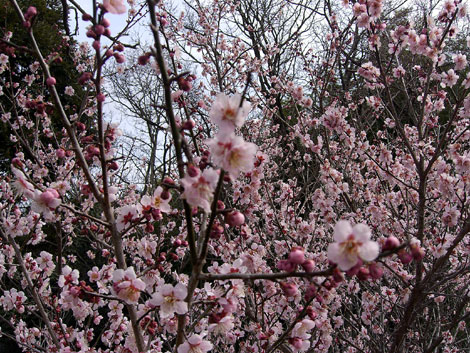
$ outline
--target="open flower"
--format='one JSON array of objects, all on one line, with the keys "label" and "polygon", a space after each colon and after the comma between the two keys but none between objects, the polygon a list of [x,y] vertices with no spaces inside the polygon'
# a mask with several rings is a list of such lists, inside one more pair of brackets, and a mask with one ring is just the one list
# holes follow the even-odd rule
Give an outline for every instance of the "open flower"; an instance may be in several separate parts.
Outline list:
[{"label": "open flower", "polygon": [[160,317],[165,318],[172,316],[175,312],[180,315],[184,314],[188,311],[188,307],[185,301],[187,294],[187,287],[180,283],[174,287],[170,284],[164,284],[153,296],[151,300],[150,298],[149,304],[153,306],[160,306]]},{"label": "open flower", "polygon": [[24,194],[25,196],[29,198],[33,198],[34,196],[34,189],[33,185],[29,182],[27,180],[23,172],[16,168],[12,168],[12,171],[16,178],[15,182],[13,184],[16,190],[20,195]]},{"label": "open flower", "polygon": [[119,298],[129,303],[136,303],[140,296],[140,292],[144,290],[146,286],[144,282],[136,277],[133,267],[130,267],[125,270],[119,269],[114,271],[113,276],[113,289],[117,296]]},{"label": "open flower", "polygon": [[213,347],[213,346],[209,341],[203,340],[203,337],[199,335],[195,334],[191,336],[190,336],[187,341],[186,341],[179,346],[177,350],[178,353],[204,353],[210,351]]},{"label": "open flower", "polygon": [[105,9],[109,12],[113,14],[124,14],[127,10],[123,0],[103,0],[103,5]]},{"label": "open flower", "polygon": [[198,169],[196,177],[192,177],[187,173],[181,181],[181,183],[184,188],[184,193],[180,196],[185,199],[192,207],[202,207],[206,212],[210,212],[211,203],[213,198],[213,194],[219,177],[218,173],[212,169],[207,169],[201,174]]},{"label": "open flower", "polygon": [[144,210],[149,209],[151,208],[160,210],[162,212],[167,213],[171,212],[171,208],[169,204],[169,202],[171,199],[171,194],[168,193],[169,197],[167,199],[163,199],[162,196],[162,192],[164,192],[164,190],[160,185],[154,192],[153,196],[151,197],[150,197],[146,195],[142,197],[141,203],[144,209]]},{"label": "open flower", "polygon": [[359,258],[365,261],[372,261],[379,255],[379,247],[377,243],[370,240],[371,231],[367,225],[359,223],[352,227],[348,221],[342,220],[336,224],[334,231],[334,237],[335,243],[330,244],[327,251],[329,260],[337,264],[341,270],[346,271],[350,269],[356,265]]},{"label": "open flower", "polygon": [[219,133],[216,138],[208,140],[207,144],[211,150],[214,163],[235,177],[241,172],[247,172],[252,170],[255,156],[257,151],[256,145],[252,143],[244,141],[242,137],[236,136],[232,134],[228,135],[221,134]]},{"label": "open flower", "polygon": [[248,102],[244,101],[240,108],[241,94],[236,94],[231,97],[229,97],[222,93],[217,95],[209,113],[209,116],[213,122],[217,124],[222,132],[233,132],[236,127],[241,127],[243,124],[252,106]]},{"label": "open flower", "polygon": [[51,214],[50,210],[56,209],[61,203],[60,195],[55,189],[49,188],[44,191],[35,190],[32,206],[32,210],[38,213],[42,213],[46,216]]}]

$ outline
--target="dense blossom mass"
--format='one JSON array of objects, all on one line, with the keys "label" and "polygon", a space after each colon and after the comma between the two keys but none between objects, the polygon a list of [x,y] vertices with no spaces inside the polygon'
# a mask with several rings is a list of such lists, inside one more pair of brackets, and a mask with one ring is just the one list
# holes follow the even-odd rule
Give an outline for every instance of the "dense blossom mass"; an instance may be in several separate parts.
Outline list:
[{"label": "dense blossom mass", "polygon": [[[159,353],[249,352],[253,353],[466,352],[470,351],[470,213],[470,24],[465,1],[301,0],[175,1],[99,0],[48,2],[8,0],[0,8],[0,191],[0,348],[11,344],[26,352],[87,353]],[[85,28],[86,41],[78,42],[74,23]]]}]

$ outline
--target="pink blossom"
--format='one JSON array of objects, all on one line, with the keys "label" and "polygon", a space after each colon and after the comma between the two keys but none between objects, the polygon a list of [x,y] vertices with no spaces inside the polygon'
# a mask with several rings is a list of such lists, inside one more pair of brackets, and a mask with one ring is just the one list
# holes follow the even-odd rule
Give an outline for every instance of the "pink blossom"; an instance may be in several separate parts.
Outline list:
[{"label": "pink blossom", "polygon": [[116,226],[118,231],[121,231],[130,226],[131,224],[139,219],[140,215],[141,208],[140,205],[128,205],[123,207],[119,210],[118,215],[116,219]]},{"label": "pink blossom", "polygon": [[185,190],[181,197],[186,199],[189,204],[193,207],[202,207],[206,212],[210,212],[211,203],[213,198],[213,194],[219,177],[218,173],[212,169],[207,169],[201,174],[199,170],[195,177],[191,177],[187,174],[180,181]]},{"label": "pink blossom", "polygon": [[359,259],[359,258],[365,261],[372,261],[379,255],[379,247],[377,243],[370,240],[371,231],[367,225],[359,223],[352,227],[348,221],[342,220],[336,224],[334,231],[334,237],[335,243],[330,244],[327,251],[329,260],[337,264],[341,270],[346,271],[355,266]]},{"label": "pink blossom", "polygon": [[36,190],[34,194],[32,206],[32,211],[39,213],[50,213],[50,210],[58,207],[61,203],[60,196],[56,189],[49,188],[42,192],[37,190]]},{"label": "pink blossom", "polygon": [[232,134],[228,135],[217,134],[216,138],[208,140],[207,144],[211,150],[214,163],[235,177],[241,172],[248,172],[252,170],[255,156],[257,151],[257,148],[255,144],[249,142],[245,142],[242,137],[236,136]]},{"label": "pink blossom", "polygon": [[465,55],[461,54],[458,54],[453,56],[453,60],[455,64],[455,70],[457,70],[457,71],[465,69],[467,65],[467,60]]},{"label": "pink blossom", "polygon": [[124,14],[127,10],[123,0],[103,0],[103,5],[107,11],[113,14]]},{"label": "pink blossom", "polygon": [[218,125],[221,131],[226,132],[233,132],[235,127],[241,127],[252,106],[247,102],[245,100],[240,108],[241,94],[236,94],[231,97],[229,97],[222,93],[220,93],[213,104],[209,113],[211,120]]},{"label": "pink blossom", "polygon": [[193,334],[193,335],[189,337],[187,341],[186,341],[178,347],[177,352],[180,353],[204,353],[210,351],[213,347],[213,346],[209,341],[203,340],[203,337],[197,334]]},{"label": "pink blossom", "polygon": [[146,286],[144,282],[136,277],[133,267],[130,267],[125,270],[119,269],[114,271],[113,276],[113,289],[116,295],[121,299],[129,303],[136,303],[140,296],[140,292],[144,290]]},{"label": "pink blossom", "polygon": [[165,284],[161,286],[149,301],[149,304],[153,306],[160,306],[160,317],[165,318],[172,316],[175,312],[180,315],[184,314],[188,311],[188,307],[185,301],[187,294],[187,288],[183,284],[179,283],[174,287],[170,284]]},{"label": "pink blossom", "polygon": [[33,198],[34,196],[34,188],[32,184],[26,180],[26,178],[22,171],[18,169],[12,167],[12,171],[16,178],[16,180],[13,184],[16,190],[20,195],[23,194],[27,197],[29,198]]},{"label": "pink blossom", "polygon": [[165,199],[162,198],[162,192],[164,192],[164,190],[160,185],[154,192],[152,198],[146,195],[142,197],[141,203],[144,209],[144,210],[148,208],[148,209],[152,208],[160,210],[162,212],[167,213],[171,212],[171,208],[169,204],[169,202],[171,199],[171,193],[169,198]]}]

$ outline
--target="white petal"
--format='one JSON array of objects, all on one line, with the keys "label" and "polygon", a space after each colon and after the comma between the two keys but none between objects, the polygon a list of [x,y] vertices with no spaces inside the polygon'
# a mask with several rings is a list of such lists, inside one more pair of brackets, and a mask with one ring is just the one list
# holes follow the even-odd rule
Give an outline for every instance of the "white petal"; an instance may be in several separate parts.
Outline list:
[{"label": "white petal", "polygon": [[357,256],[352,254],[350,255],[341,257],[337,263],[339,268],[343,271],[347,271],[353,267],[357,264],[358,260]]},{"label": "white petal", "polygon": [[333,262],[336,263],[339,261],[342,255],[342,253],[340,245],[337,243],[333,243],[328,246],[327,255],[328,259]]},{"label": "white petal", "polygon": [[361,223],[355,225],[352,229],[354,235],[356,239],[357,240],[364,243],[368,241],[369,240],[371,235],[371,231],[369,227],[365,224]]},{"label": "white petal", "polygon": [[379,246],[376,242],[372,241],[368,241],[362,245],[359,249],[359,255],[363,260],[367,261],[371,261],[375,259],[379,254]]},{"label": "white petal", "polygon": [[346,240],[349,235],[352,234],[352,228],[349,222],[345,220],[341,220],[335,225],[334,232],[334,240],[338,242],[342,242]]}]

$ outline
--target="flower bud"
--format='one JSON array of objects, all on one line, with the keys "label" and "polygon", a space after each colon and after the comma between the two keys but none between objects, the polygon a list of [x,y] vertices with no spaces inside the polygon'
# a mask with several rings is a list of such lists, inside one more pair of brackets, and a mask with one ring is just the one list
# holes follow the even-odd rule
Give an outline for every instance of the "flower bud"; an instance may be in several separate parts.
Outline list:
[{"label": "flower bud", "polygon": [[407,264],[411,262],[413,258],[411,254],[410,254],[404,249],[403,249],[398,252],[398,256],[400,260],[403,264]]},{"label": "flower bud", "polygon": [[160,196],[162,200],[167,200],[169,199],[171,195],[169,191],[167,189],[163,189]]},{"label": "flower bud", "polygon": [[102,93],[99,93],[96,98],[97,98],[97,101],[101,103],[105,101],[106,96]]},{"label": "flower bud", "polygon": [[375,263],[371,263],[369,266],[369,270],[371,278],[374,279],[380,279],[383,275],[383,269],[379,264]]},{"label": "flower bud", "polygon": [[61,159],[62,157],[63,159],[66,155],[66,153],[64,149],[60,148],[56,150],[56,156]]},{"label": "flower bud", "polygon": [[94,32],[99,36],[103,34],[104,34],[105,28],[103,25],[98,25],[94,26]]},{"label": "flower bud", "polygon": [[351,277],[354,277],[352,276],[357,275],[360,269],[363,264],[363,261],[360,259],[358,259],[358,261],[356,265],[347,271],[346,272],[347,275]]},{"label": "flower bud", "polygon": [[411,245],[411,252],[413,259],[417,261],[421,261],[424,257],[425,255],[424,251],[420,246],[416,245]]},{"label": "flower bud", "polygon": [[305,260],[304,252],[303,248],[299,247],[293,247],[290,253],[289,252],[289,257],[288,257],[290,261],[298,265],[303,264],[303,263]]},{"label": "flower bud", "polygon": [[313,272],[313,271],[315,267],[315,262],[313,260],[309,259],[307,260],[305,260],[301,265],[305,271],[306,272]]},{"label": "flower bud", "polygon": [[101,25],[106,28],[110,26],[111,25],[110,21],[106,18],[103,18],[101,21]]},{"label": "flower bud", "polygon": [[56,79],[53,77],[49,77],[48,79],[47,77],[46,84],[49,86],[54,86],[56,83]]},{"label": "flower bud", "polygon": [[282,271],[290,272],[294,272],[297,266],[297,265],[288,260],[280,260],[277,264],[277,268]]},{"label": "flower bud", "polygon": [[365,281],[369,279],[370,275],[369,269],[365,267],[361,267],[359,270],[359,272],[357,274],[358,279],[362,281]]},{"label": "flower bud", "polygon": [[386,240],[384,246],[383,245],[383,250],[390,250],[395,248],[399,246],[400,244],[399,240],[394,236],[389,236]]},{"label": "flower bud", "polygon": [[245,218],[243,214],[241,212],[237,211],[233,211],[228,213],[225,215],[225,221],[229,226],[233,227],[240,226],[245,223]]},{"label": "flower bud", "polygon": [[298,290],[296,285],[292,283],[281,282],[280,284],[282,289],[284,293],[287,297],[295,296],[297,294]]},{"label": "flower bud", "polygon": [[199,170],[194,166],[190,164],[187,167],[187,172],[190,177],[194,177],[198,176],[199,172]]}]

